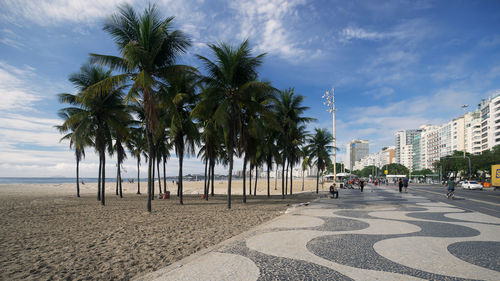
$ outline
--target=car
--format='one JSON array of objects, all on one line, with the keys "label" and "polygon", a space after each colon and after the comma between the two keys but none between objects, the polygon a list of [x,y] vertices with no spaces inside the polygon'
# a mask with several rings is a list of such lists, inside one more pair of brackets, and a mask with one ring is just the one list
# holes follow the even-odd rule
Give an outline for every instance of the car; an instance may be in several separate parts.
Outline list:
[{"label": "car", "polygon": [[462,185],[462,188],[465,189],[470,189],[470,190],[474,189],[478,189],[482,190],[483,188],[483,186],[476,181],[464,181]]}]

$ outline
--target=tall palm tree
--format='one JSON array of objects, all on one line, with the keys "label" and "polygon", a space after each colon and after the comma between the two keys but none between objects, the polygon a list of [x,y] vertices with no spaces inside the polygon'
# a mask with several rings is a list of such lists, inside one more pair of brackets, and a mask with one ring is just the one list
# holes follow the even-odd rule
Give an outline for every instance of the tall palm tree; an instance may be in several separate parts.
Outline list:
[{"label": "tall palm tree", "polygon": [[325,129],[320,129],[316,128],[313,136],[309,138],[308,142],[307,149],[310,153],[310,159],[313,160],[317,167],[317,176],[316,193],[320,192],[319,191],[319,176],[320,172],[324,171],[330,162],[329,153],[333,148],[330,144],[333,140],[333,135]]},{"label": "tall palm tree", "polygon": [[95,148],[99,155],[98,197],[103,205],[105,205],[105,155],[106,149],[110,150],[112,145],[111,131],[113,130],[126,135],[126,124],[131,118],[123,102],[122,87],[115,86],[107,90],[91,87],[111,77],[111,71],[100,67],[87,64],[84,64],[77,73],[72,74],[69,79],[80,92],[76,95],[64,93],[58,95],[60,102],[69,104],[72,106],[60,110],[60,114],[68,114],[69,118],[61,125],[63,130],[74,127],[77,136],[83,134],[93,134]]},{"label": "tall palm tree", "polygon": [[302,146],[301,149],[301,154],[302,160],[301,164],[302,174],[302,191],[304,191],[304,186],[305,170],[306,170],[311,167],[311,162],[309,157],[309,153],[306,146]]},{"label": "tall palm tree", "polygon": [[141,195],[140,188],[140,170],[141,154],[145,154],[146,147],[146,143],[144,135],[144,127],[136,127],[134,128],[130,128],[129,136],[126,141],[126,145],[132,156],[136,158],[137,162],[137,194]]},{"label": "tall palm tree", "polygon": [[123,161],[127,158],[125,150],[123,143],[125,141],[126,137],[127,136],[124,136],[118,132],[114,132],[113,134],[115,139],[115,143],[112,147],[112,152],[116,152],[117,158],[117,168],[116,189],[116,195],[119,195],[121,199],[122,198],[123,198],[122,188],[121,167]]},{"label": "tall palm tree", "polygon": [[304,125],[299,125],[291,130],[290,136],[290,140],[291,146],[288,153],[289,157],[290,169],[291,167],[290,176],[290,195],[294,194],[293,193],[292,189],[293,187],[293,167],[299,163],[299,159],[301,154],[301,150],[300,148],[304,143],[308,134]]},{"label": "tall palm tree", "polygon": [[[79,164],[81,160],[85,157],[85,146],[91,146],[93,145],[91,137],[89,132],[75,131],[79,124],[75,124],[75,126],[71,126],[71,128],[66,128],[61,125],[54,126],[59,132],[64,133],[70,131],[59,140],[61,141],[66,140],[70,140],[70,148],[75,148],[76,172],[76,183],[77,197],[80,197],[79,178]],[[69,112],[61,111],[58,116],[65,121],[70,119]],[[77,134],[80,133],[80,135]]]},{"label": "tall palm tree", "polygon": [[228,208],[231,208],[231,188],[234,153],[240,151],[241,144],[238,138],[241,133],[243,118],[244,107],[259,106],[257,102],[251,100],[251,93],[254,89],[270,87],[265,83],[258,81],[257,67],[261,65],[265,54],[261,54],[256,56],[252,56],[248,41],[244,40],[239,46],[234,47],[224,43],[208,45],[215,57],[214,61],[200,55],[197,56],[203,63],[208,73],[205,79],[208,87],[212,88],[213,98],[219,101],[216,109],[214,115],[217,125],[223,129],[224,133],[224,140],[229,162],[227,202]]},{"label": "tall palm tree", "polygon": [[206,196],[208,195],[208,191],[211,182],[212,189],[211,196],[214,196],[214,176],[213,172],[221,146],[220,141],[223,137],[223,133],[215,121],[214,114],[220,102],[216,94],[214,94],[215,89],[208,87],[203,87],[206,85],[201,85],[200,97],[200,101],[193,110],[192,115],[194,118],[198,119],[199,123],[203,130],[201,137],[203,144],[202,150],[204,156],[208,161],[208,171],[207,192]]},{"label": "tall palm tree", "polygon": [[164,77],[167,83],[161,87],[159,98],[162,106],[170,115],[171,121],[169,125],[170,131],[170,138],[174,144],[175,150],[179,160],[179,170],[178,187],[180,204],[183,205],[183,161],[185,155],[195,155],[195,148],[199,143],[199,134],[198,127],[191,113],[195,105],[198,101],[198,97],[197,93],[199,82],[199,74],[195,71],[188,70],[177,72],[175,76]]},{"label": "tall palm tree", "polygon": [[[275,107],[278,122],[281,126],[279,141],[280,147],[282,151],[282,199],[285,195],[285,179],[288,179],[285,172],[285,166],[289,166],[295,164],[294,156],[294,152],[296,144],[293,143],[294,133],[297,128],[303,124],[313,121],[315,119],[303,116],[303,113],[309,108],[303,105],[304,96],[295,94],[294,88],[290,88],[280,91]],[[293,163],[289,163],[291,159]]]},{"label": "tall palm tree", "polygon": [[[180,30],[173,30],[173,17],[163,18],[155,5],[150,5],[139,16],[129,4],[124,4],[119,7],[119,12],[106,19],[103,29],[112,36],[121,54],[121,57],[105,55],[91,54],[94,61],[125,72],[123,74],[117,75],[98,85],[100,87],[108,87],[116,82],[132,80],[133,82],[127,98],[140,100],[143,105],[145,113],[146,137],[150,156],[154,156],[154,141],[153,136],[158,128],[158,91],[161,77],[172,74],[176,68],[175,63],[178,56],[184,53],[190,45],[189,39]],[[148,197],[147,210],[151,213],[151,200],[153,180],[152,175],[154,157],[149,157],[148,168]]]}]

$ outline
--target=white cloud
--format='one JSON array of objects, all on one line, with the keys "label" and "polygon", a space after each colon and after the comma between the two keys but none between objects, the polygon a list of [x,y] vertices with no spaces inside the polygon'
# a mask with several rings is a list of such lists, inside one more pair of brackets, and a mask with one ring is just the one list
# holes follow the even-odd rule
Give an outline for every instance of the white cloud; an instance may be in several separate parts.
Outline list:
[{"label": "white cloud", "polygon": [[20,35],[15,33],[11,30],[6,28],[3,28],[0,32],[0,43],[9,46],[13,48],[20,49],[25,46],[24,45],[20,39]]},{"label": "white cloud", "polygon": [[123,0],[108,0],[104,1],[98,0],[41,0],[37,1],[25,0],[4,0],[3,7],[4,11],[0,18],[14,23],[21,24],[27,20],[43,26],[61,23],[62,22],[92,22],[109,14],[118,4],[129,1]]},{"label": "white cloud", "polygon": [[32,67],[26,66],[19,68],[12,66],[4,62],[0,61],[0,96],[3,100],[0,104],[0,111],[26,110],[31,109],[35,102],[41,99],[27,84],[25,80],[34,76],[34,70]]},{"label": "white cloud", "polygon": [[230,7],[237,12],[237,20],[239,23],[239,29],[238,36],[242,39],[249,38],[256,43],[258,51],[276,54],[283,58],[290,59],[297,59],[302,57],[306,52],[295,39],[292,32],[294,28],[291,24],[293,18],[298,18],[297,8],[305,4],[306,0],[294,0],[290,1],[282,0],[252,0],[248,1],[244,0],[232,1]]},{"label": "white cloud", "polygon": [[354,39],[378,40],[383,39],[389,37],[391,37],[391,34],[384,33],[378,32],[370,32],[365,30],[361,28],[352,27],[348,27],[343,29],[340,33],[340,39],[343,41],[348,41]]}]

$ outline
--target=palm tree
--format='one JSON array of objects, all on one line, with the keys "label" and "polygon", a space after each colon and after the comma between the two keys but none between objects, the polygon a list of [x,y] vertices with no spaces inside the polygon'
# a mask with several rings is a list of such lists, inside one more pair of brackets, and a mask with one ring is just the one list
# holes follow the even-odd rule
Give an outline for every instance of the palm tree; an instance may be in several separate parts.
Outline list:
[{"label": "palm tree", "polygon": [[289,157],[290,169],[291,167],[290,176],[290,195],[294,194],[292,191],[293,185],[293,167],[299,163],[299,158],[301,154],[301,150],[300,148],[305,141],[308,134],[304,125],[301,125],[291,129],[290,140],[291,146],[288,153]]},{"label": "palm tree", "polygon": [[115,138],[116,138],[115,143],[113,147],[113,151],[116,152],[117,156],[117,172],[116,191],[116,195],[120,195],[120,198],[123,198],[122,189],[121,167],[121,166],[123,162],[127,157],[123,145],[123,137],[118,134],[117,134]]},{"label": "palm tree", "polygon": [[111,131],[116,131],[122,134],[126,134],[126,124],[131,118],[123,102],[122,87],[114,87],[107,91],[92,86],[105,80],[111,77],[111,70],[107,71],[100,67],[84,64],[77,73],[72,74],[69,79],[76,87],[80,91],[76,95],[64,93],[58,95],[61,103],[67,103],[73,106],[67,108],[61,109],[60,114],[66,114],[70,117],[61,125],[64,130],[74,127],[76,136],[84,134],[92,134],[95,148],[99,155],[98,197],[101,201],[101,205],[105,205],[105,149],[111,150],[112,142]]},{"label": "palm tree", "polygon": [[301,153],[302,161],[301,165],[302,171],[302,191],[304,191],[304,182],[305,170],[306,170],[311,167],[311,162],[309,157],[309,153],[306,146],[302,146],[301,149]]},{"label": "palm tree", "polygon": [[[76,167],[76,183],[77,197],[80,197],[79,178],[79,163],[85,156],[85,146],[90,146],[93,144],[89,134],[86,134],[89,132],[75,131],[79,124],[76,124],[70,128],[66,128],[61,125],[54,126],[59,132],[64,133],[69,132],[60,139],[60,141],[65,140],[70,140],[70,148],[74,147],[75,151]],[[65,121],[70,119],[69,112],[61,111],[58,116]],[[86,133],[84,134],[77,135],[77,133]]]},{"label": "palm tree", "polygon": [[[233,156],[236,150],[237,153],[241,151],[241,144],[238,139],[241,133],[243,121],[243,112],[246,107],[257,106],[257,102],[251,100],[251,92],[255,89],[270,87],[265,83],[258,81],[257,67],[262,64],[262,60],[265,54],[261,54],[253,57],[247,39],[235,48],[225,43],[213,44],[208,45],[215,57],[214,61],[200,55],[197,56],[203,63],[208,73],[204,80],[212,90],[213,99],[217,100],[217,107],[214,114],[214,118],[217,126],[222,128],[224,132],[224,141],[229,162],[227,204],[228,208],[231,208],[231,188],[233,165]],[[206,107],[205,104],[200,107]]]},{"label": "palm tree", "polygon": [[317,166],[317,178],[316,193],[320,192],[319,191],[319,177],[320,171],[324,171],[330,161],[329,156],[330,151],[334,148],[330,144],[333,140],[333,135],[325,129],[320,129],[316,128],[315,133],[308,141],[307,149],[310,153],[308,158],[316,160],[314,162]]},{"label": "palm tree", "polygon": [[[156,5],[150,5],[139,16],[129,4],[119,5],[119,12],[106,20],[103,29],[112,36],[121,54],[121,57],[105,55],[90,54],[94,61],[125,72],[121,75],[116,75],[97,86],[102,87],[108,87],[116,82],[132,80],[133,83],[126,98],[134,100],[139,95],[145,111],[146,139],[147,139],[149,155],[154,157],[154,142],[153,136],[158,128],[158,91],[161,77],[172,74],[176,68],[175,63],[178,56],[186,51],[190,45],[190,41],[181,31],[173,30],[172,24],[174,17],[163,18],[158,11]],[[153,157],[149,157],[148,168],[148,197],[147,210],[151,212],[151,199],[153,181],[152,177],[153,165]]]},{"label": "palm tree", "polygon": [[199,143],[199,134],[198,127],[191,115],[193,109],[198,100],[197,89],[198,89],[199,77],[198,72],[187,70],[182,72],[177,72],[175,76],[169,76],[164,79],[169,83],[162,86],[159,97],[162,106],[170,115],[171,120],[170,125],[170,138],[174,144],[175,150],[179,160],[179,170],[178,187],[180,204],[183,205],[183,162],[185,154],[190,155],[195,155],[195,148]]},{"label": "palm tree", "polygon": [[280,91],[275,107],[278,122],[281,126],[279,141],[280,147],[282,151],[282,199],[285,195],[285,178],[287,179],[285,171],[285,166],[289,166],[292,164],[291,169],[293,169],[293,164],[295,164],[294,155],[295,154],[294,150],[296,145],[293,143],[294,133],[300,125],[314,120],[313,118],[305,117],[302,114],[309,108],[302,105],[304,98],[302,95],[296,95],[293,88],[291,88]]},{"label": "palm tree", "polygon": [[130,132],[129,136],[126,141],[126,145],[128,149],[131,153],[131,155],[137,159],[137,194],[141,195],[140,188],[140,170],[141,154],[145,154],[146,146],[144,135],[144,127],[138,127],[136,128],[130,128]]}]

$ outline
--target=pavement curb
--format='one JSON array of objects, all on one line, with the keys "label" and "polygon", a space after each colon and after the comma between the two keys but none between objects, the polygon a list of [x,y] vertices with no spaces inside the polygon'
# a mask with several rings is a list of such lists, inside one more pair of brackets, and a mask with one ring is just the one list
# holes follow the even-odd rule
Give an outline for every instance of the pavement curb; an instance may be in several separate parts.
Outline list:
[{"label": "pavement curb", "polygon": [[[301,207],[306,207],[312,204],[305,205],[301,205],[299,204],[295,204],[286,209],[282,214],[268,221],[258,225],[246,231],[221,242],[217,244],[201,250],[195,253],[169,265],[153,272],[145,273],[141,273],[133,277],[131,280],[136,281],[147,281],[156,279],[182,267],[187,264],[193,261],[210,252],[216,251],[225,247],[237,241],[248,237],[262,229],[267,225],[270,224],[284,216],[291,215],[301,209]],[[310,200],[310,203],[316,202],[322,198],[320,192],[316,199]],[[299,205],[301,206],[294,206]]]}]

